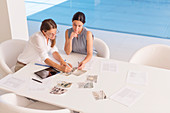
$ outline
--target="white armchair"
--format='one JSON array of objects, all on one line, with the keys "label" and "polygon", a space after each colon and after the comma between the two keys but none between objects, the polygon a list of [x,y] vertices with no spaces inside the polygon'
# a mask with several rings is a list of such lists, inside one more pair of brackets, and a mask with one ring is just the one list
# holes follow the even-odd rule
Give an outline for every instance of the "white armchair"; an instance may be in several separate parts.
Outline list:
[{"label": "white armchair", "polygon": [[55,106],[41,102],[35,102],[31,101],[24,97],[16,95],[17,94],[11,93],[6,93],[8,94],[1,95],[0,98],[0,113],[70,113],[70,110]]},{"label": "white armchair", "polygon": [[4,76],[6,75],[14,72],[13,67],[14,69],[15,63],[16,65],[18,55],[22,52],[27,42],[27,41],[15,39],[11,39],[13,40],[8,40],[1,43],[0,46],[0,67],[1,71],[4,71],[0,74]]},{"label": "white armchair", "polygon": [[154,44],[147,46],[140,49],[133,55],[129,62],[132,63],[146,65],[160,68],[169,69],[170,69],[170,46],[159,44]]},{"label": "white armchair", "polygon": [[97,52],[97,56],[99,57],[108,58],[109,60],[110,56],[110,52],[109,48],[106,43],[102,40],[98,38],[95,37],[93,43],[94,47]]}]

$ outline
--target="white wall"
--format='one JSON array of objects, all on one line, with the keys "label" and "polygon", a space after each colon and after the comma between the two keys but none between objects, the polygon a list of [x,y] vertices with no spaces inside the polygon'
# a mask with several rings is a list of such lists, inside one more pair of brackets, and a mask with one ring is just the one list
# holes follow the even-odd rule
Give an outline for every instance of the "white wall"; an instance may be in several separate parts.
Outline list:
[{"label": "white wall", "polygon": [[[25,9],[25,5],[24,0],[0,0],[0,43],[6,40],[13,39],[20,39],[27,40],[29,39],[28,32],[27,22]],[[0,74],[0,78],[2,77],[1,75],[4,75],[4,73],[2,69],[0,69]]]},{"label": "white wall", "polygon": [[[110,48],[111,58],[113,59],[125,61],[129,61],[129,60],[136,51],[141,48],[148,45],[153,44],[163,44],[170,45],[170,39],[163,39],[150,37],[134,35],[120,33],[104,31],[96,30],[92,29],[88,29],[94,34],[94,36],[99,38],[105,41],[109,47]],[[71,26],[58,25],[59,35],[58,33],[57,42],[57,46],[59,49],[63,49],[64,48],[64,44],[65,38],[64,39],[65,31],[66,29],[70,27]],[[39,31],[40,25],[42,23],[33,21],[28,21],[28,28],[30,37],[34,32],[35,32]]]},{"label": "white wall", "polygon": [[1,25],[0,30],[0,42],[4,41],[4,40],[12,38],[11,37],[11,33],[9,19],[8,11],[7,2],[6,0],[1,0],[0,3],[0,27]]},{"label": "white wall", "polygon": [[0,31],[0,42],[5,41],[3,40],[14,39],[20,39],[27,40],[29,39],[28,34],[27,22],[26,18],[25,5],[24,0],[1,0],[0,3],[0,13],[1,17],[0,26],[1,24]]}]

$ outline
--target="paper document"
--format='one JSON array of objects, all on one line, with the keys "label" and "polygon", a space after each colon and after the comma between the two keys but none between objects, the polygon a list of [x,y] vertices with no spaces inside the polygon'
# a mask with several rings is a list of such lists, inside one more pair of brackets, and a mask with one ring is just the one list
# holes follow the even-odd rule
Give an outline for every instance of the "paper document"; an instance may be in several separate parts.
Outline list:
[{"label": "paper document", "polygon": [[123,88],[111,96],[110,98],[120,103],[129,107],[133,105],[143,94],[143,92],[141,91],[136,90],[129,87],[125,87]]},{"label": "paper document", "polygon": [[127,83],[135,84],[142,85],[147,85],[148,80],[148,76],[146,72],[139,72],[133,71],[129,71],[127,75]]},{"label": "paper document", "polygon": [[86,64],[84,69],[88,70],[92,70],[92,68],[93,60],[92,60],[87,63]]},{"label": "paper document", "polygon": [[[82,61],[83,61],[86,56],[81,56],[81,57],[78,55],[74,55],[71,57],[68,55],[62,55],[61,53],[62,58],[65,59],[66,62],[71,64],[73,67],[78,67],[78,64]],[[77,53],[72,53],[75,54]],[[71,59],[70,60],[70,58],[71,58]]]},{"label": "paper document", "polygon": [[86,70],[78,70],[78,68],[77,67],[73,67],[72,71],[64,74],[67,76],[68,76],[72,74],[76,76],[79,76],[87,72]]},{"label": "paper document", "polygon": [[101,69],[102,71],[106,71],[115,72],[117,71],[117,66],[115,62],[110,62],[104,61],[106,62],[102,62]]},{"label": "paper document", "polygon": [[101,91],[92,91],[92,93],[95,99],[97,100],[101,100],[106,99],[106,95],[103,90],[99,90]]},{"label": "paper document", "polygon": [[15,77],[12,75],[7,75],[6,77],[0,80],[0,85],[6,87],[10,89],[18,89],[22,86],[24,86],[22,85],[26,82],[25,81]]},{"label": "paper document", "polygon": [[87,78],[86,82],[87,81],[88,81],[92,82],[97,83],[97,80],[98,76],[96,75],[88,75]]}]

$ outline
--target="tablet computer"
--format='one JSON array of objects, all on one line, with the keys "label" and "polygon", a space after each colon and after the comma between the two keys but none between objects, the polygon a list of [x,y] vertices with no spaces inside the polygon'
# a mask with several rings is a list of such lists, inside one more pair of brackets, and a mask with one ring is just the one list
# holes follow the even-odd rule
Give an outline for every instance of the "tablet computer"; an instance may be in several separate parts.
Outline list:
[{"label": "tablet computer", "polygon": [[61,72],[52,67],[50,67],[36,72],[33,73],[36,74],[38,76],[43,79],[50,77],[56,74],[60,73]]}]

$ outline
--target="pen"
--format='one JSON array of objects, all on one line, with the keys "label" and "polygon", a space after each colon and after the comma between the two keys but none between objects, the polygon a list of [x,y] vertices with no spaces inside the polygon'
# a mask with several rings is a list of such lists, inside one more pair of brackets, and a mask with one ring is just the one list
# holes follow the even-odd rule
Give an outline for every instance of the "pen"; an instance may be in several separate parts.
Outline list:
[{"label": "pen", "polygon": [[36,79],[32,78],[32,80],[37,82],[41,83],[43,82]]}]

